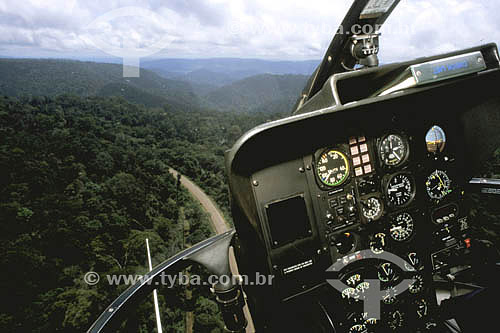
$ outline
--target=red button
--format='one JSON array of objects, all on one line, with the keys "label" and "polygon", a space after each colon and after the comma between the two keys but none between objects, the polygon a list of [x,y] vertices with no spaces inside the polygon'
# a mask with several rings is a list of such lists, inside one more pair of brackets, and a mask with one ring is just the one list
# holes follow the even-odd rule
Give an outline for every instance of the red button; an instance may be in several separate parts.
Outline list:
[{"label": "red button", "polygon": [[468,238],[464,240],[465,244],[466,244],[466,248],[470,248],[471,246],[471,242],[470,238]]}]

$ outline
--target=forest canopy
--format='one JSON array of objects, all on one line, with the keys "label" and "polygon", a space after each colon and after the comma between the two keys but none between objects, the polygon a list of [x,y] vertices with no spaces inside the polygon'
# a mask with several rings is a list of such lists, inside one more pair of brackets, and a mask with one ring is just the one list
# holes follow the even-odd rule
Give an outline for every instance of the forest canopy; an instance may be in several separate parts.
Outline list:
[{"label": "forest canopy", "polygon": [[[211,232],[207,217],[200,207],[167,171],[173,167],[194,180],[210,194],[226,214],[229,210],[228,195],[223,166],[223,153],[244,131],[267,120],[267,116],[206,111],[185,112],[164,108],[148,108],[114,97],[80,97],[65,95],[60,97],[0,98],[0,244],[2,256],[0,260],[2,297],[5,301],[0,304],[0,330],[4,332],[66,332],[85,331],[101,312],[125,287],[112,288],[104,284],[88,287],[82,279],[86,272],[94,271],[100,274],[144,274],[146,270],[145,238],[149,238],[153,253],[153,263],[157,264],[181,250],[183,246],[196,243],[210,236]],[[183,311],[195,312],[194,326],[204,330],[220,330],[223,326],[207,290],[191,290],[189,299],[183,296],[186,291],[179,287],[160,291],[160,301],[165,313],[166,331],[184,331]],[[151,302],[147,300],[127,322],[126,331],[146,332],[152,330],[154,321]],[[166,298],[171,306],[167,311]]]}]

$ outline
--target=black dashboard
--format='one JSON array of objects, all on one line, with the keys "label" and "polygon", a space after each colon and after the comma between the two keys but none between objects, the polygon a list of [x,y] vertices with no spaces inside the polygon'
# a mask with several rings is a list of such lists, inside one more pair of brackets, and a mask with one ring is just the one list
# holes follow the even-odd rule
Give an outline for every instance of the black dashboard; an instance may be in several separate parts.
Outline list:
[{"label": "black dashboard", "polygon": [[[270,192],[261,193],[256,185],[255,193],[262,206],[262,217],[265,222],[263,231],[268,242],[271,268],[283,287],[280,291],[282,300],[289,300],[302,293],[323,284],[325,266],[340,260],[349,261],[349,256],[354,256],[353,263],[347,262],[336,278],[344,283],[345,288],[339,291],[339,302],[344,305],[345,313],[338,318],[338,324],[349,332],[364,332],[369,325],[376,326],[379,319],[369,318],[360,308],[360,301],[374,279],[378,280],[383,291],[387,293],[382,302],[382,314],[388,330],[397,330],[408,325],[433,325],[428,315],[436,304],[431,272],[441,268],[445,261],[439,258],[440,252],[454,246],[466,248],[467,244],[462,241],[467,233],[467,206],[464,200],[463,145],[458,125],[448,122],[431,125],[423,132],[421,126],[394,127],[354,133],[343,140],[318,149],[297,161],[266,168],[265,175],[256,172],[255,179],[282,178],[284,173],[303,175],[302,182],[281,186],[287,194],[276,199],[279,188],[275,188],[273,199],[266,197]],[[383,253],[391,253],[405,260],[405,268],[383,259]],[[402,293],[395,288],[405,279],[413,280]]]},{"label": "black dashboard", "polygon": [[[272,285],[249,284],[244,287],[256,327],[263,331],[377,332],[440,331],[433,274],[447,269],[455,259],[467,254],[469,246],[470,208],[466,186],[480,158],[478,151],[484,151],[491,141],[498,142],[498,133],[484,128],[479,119],[493,119],[500,102],[494,87],[499,77],[497,70],[480,77],[473,77],[447,84],[362,101],[339,107],[296,116],[261,126],[244,135],[226,157],[232,200],[232,211],[238,236],[234,246],[240,271],[248,275],[256,272],[275,276]],[[380,317],[374,316],[363,305],[374,290],[380,293]],[[473,86],[476,93],[473,97],[468,93]]]}]

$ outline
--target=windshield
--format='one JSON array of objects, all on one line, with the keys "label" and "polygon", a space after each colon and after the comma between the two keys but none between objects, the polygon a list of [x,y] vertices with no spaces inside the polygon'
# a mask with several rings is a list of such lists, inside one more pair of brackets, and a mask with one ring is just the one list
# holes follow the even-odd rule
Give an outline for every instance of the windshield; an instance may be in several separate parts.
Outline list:
[{"label": "windshield", "polygon": [[[111,302],[160,263],[199,242],[233,227],[228,181],[224,161],[225,154],[244,133],[261,124],[289,116],[306,83],[320,62],[352,2],[325,0],[149,0],[0,0],[0,273],[0,332],[85,332]],[[380,64],[386,64],[500,41],[500,1],[414,0],[401,2],[380,32]],[[192,268],[161,282],[154,300],[148,297],[122,325],[121,332],[154,332],[158,319],[166,332],[223,332],[225,324],[206,282],[209,273],[199,268]],[[484,176],[499,176],[500,154],[498,148]],[[297,177],[312,170],[304,165],[294,169]],[[162,310],[159,319],[153,308],[158,304]],[[498,240],[500,232],[491,232],[490,239]],[[294,234],[309,234],[311,230],[303,229]],[[309,265],[307,261],[291,268]],[[258,180],[248,187],[257,188]]]}]

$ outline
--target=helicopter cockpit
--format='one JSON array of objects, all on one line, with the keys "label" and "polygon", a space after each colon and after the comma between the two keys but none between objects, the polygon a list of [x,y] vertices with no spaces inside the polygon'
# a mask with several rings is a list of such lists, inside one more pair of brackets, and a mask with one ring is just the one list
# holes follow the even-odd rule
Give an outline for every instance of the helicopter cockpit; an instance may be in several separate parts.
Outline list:
[{"label": "helicopter cockpit", "polygon": [[[243,304],[248,304],[256,330],[260,332],[468,332],[470,327],[491,329],[492,306],[474,306],[485,302],[485,289],[490,300],[499,295],[495,282],[499,266],[488,261],[480,241],[475,238],[472,209],[480,201],[500,194],[499,180],[481,179],[481,168],[487,163],[500,142],[500,99],[497,89],[500,78],[500,60],[496,44],[491,44],[442,55],[378,67],[379,33],[372,33],[352,36],[338,32],[319,67],[306,87],[291,117],[263,124],[244,134],[225,155],[235,230],[202,243],[154,269],[150,278],[187,260],[203,264],[219,274],[228,273],[227,255],[229,244],[233,246],[240,273],[247,277],[244,284],[217,285],[213,288],[229,331],[244,331],[247,322],[242,311]],[[343,31],[355,25],[381,26],[399,1],[355,1],[343,23]],[[147,286],[131,287],[126,298],[130,298]],[[105,324],[114,314],[109,310],[99,319]],[[274,278],[268,284],[258,280],[261,276]],[[89,332],[99,332],[102,325],[96,323]],[[470,282],[482,281],[481,289]],[[474,305],[464,312],[463,304]],[[478,270],[488,277],[478,277]]]}]

